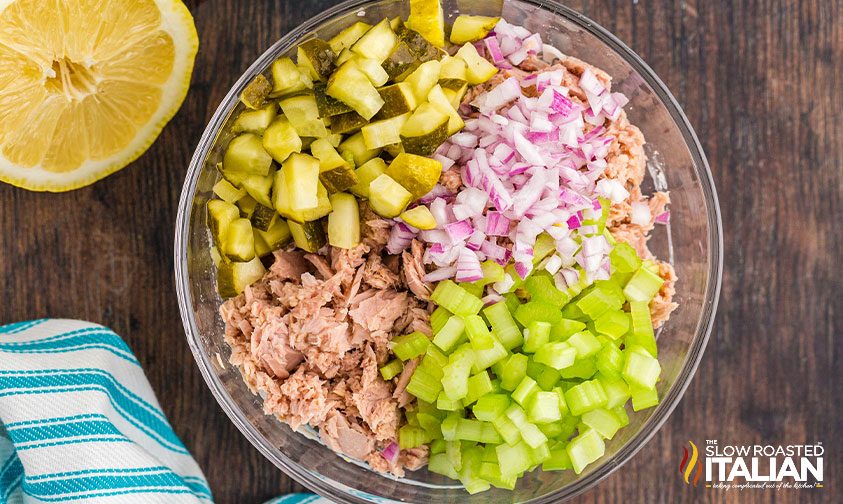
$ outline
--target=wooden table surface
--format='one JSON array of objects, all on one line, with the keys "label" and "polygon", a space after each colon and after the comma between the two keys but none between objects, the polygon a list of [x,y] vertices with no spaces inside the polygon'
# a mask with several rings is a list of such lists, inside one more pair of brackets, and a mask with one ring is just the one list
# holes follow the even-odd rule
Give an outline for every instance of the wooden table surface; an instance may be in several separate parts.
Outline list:
[{"label": "wooden table surface", "polygon": [[[577,502],[842,502],[843,402],[838,334],[843,328],[843,163],[843,0],[573,0],[568,3],[618,35],[656,70],[681,103],[705,147],[719,192],[725,231],[725,272],[717,322],[697,376],[666,425],[635,458]],[[202,381],[184,338],[174,290],[172,247],[177,201],[190,156],[209,117],[231,85],[252,60],[289,29],[335,2],[328,0],[189,0],[201,41],[191,92],[179,113],[148,152],[130,167],[88,188],[65,194],[35,194],[0,184],[0,272],[5,298],[0,307],[0,322],[47,316],[81,318],[106,324],[126,338],[144,366],[166,414],[207,475],[218,503],[255,503],[284,492],[303,489],[265,460],[228,421]],[[685,486],[676,473],[682,446],[690,439],[740,443],[823,443],[826,448],[826,485],[820,490],[718,492]]]}]

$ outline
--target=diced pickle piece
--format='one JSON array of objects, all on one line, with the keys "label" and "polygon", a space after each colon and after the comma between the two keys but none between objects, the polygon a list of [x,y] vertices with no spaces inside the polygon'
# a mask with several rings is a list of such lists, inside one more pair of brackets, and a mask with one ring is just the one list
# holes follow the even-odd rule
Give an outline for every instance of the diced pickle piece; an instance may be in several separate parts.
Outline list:
[{"label": "diced pickle piece", "polygon": [[365,74],[372,84],[377,87],[382,86],[389,80],[389,76],[378,61],[360,56],[356,56],[350,61],[364,74]]},{"label": "diced pickle piece", "polygon": [[448,137],[448,129],[450,117],[429,103],[421,104],[400,130],[401,141],[406,152],[423,156],[431,155]]},{"label": "diced pickle piece", "polygon": [[467,67],[465,61],[460,58],[450,56],[446,56],[439,62],[441,63],[440,76],[440,80],[455,79],[465,81],[467,78]]},{"label": "diced pickle piece", "polygon": [[258,204],[252,197],[248,195],[248,194],[236,202],[240,212],[240,216],[244,218],[251,218]]},{"label": "diced pickle piece", "polygon": [[384,174],[379,176],[370,183],[369,192],[369,200],[372,210],[379,215],[386,218],[393,218],[401,214],[413,198],[411,193],[404,188],[387,174]]},{"label": "diced pickle piece", "polygon": [[[353,111],[351,107],[344,103],[328,95],[326,91],[326,84],[322,83],[314,85],[314,93],[319,115],[321,118],[333,117]],[[332,122],[332,131],[333,129],[333,120]]]},{"label": "diced pickle piece", "polygon": [[279,104],[285,115],[298,134],[303,137],[311,137],[318,138],[327,137],[328,133],[324,123],[319,116],[319,111],[314,94],[303,94],[294,96],[281,100]]},{"label": "diced pickle piece", "polygon": [[271,123],[277,114],[277,107],[275,103],[271,103],[258,110],[244,110],[237,118],[232,126],[232,132],[238,133],[243,132],[262,134]]},{"label": "diced pickle piece", "polygon": [[439,61],[434,60],[423,63],[403,81],[407,83],[411,86],[418,103],[423,103],[427,98],[430,91],[437,83],[439,79],[439,75],[441,66]]},{"label": "diced pickle piece", "polygon": [[262,144],[264,148],[272,157],[277,162],[282,163],[293,153],[299,153],[302,149],[302,140],[294,128],[285,116],[279,116],[275,120],[266,130],[263,135]]},{"label": "diced pickle piece", "polygon": [[412,86],[406,82],[400,82],[395,84],[377,89],[384,102],[383,106],[373,119],[378,120],[382,120],[391,118],[415,110],[418,106],[419,102],[415,95]]},{"label": "diced pickle piece", "polygon": [[339,149],[340,152],[343,157],[352,156],[355,166],[360,166],[378,155],[382,151],[379,149],[367,149],[361,132],[358,133],[348,138],[340,144]]},{"label": "diced pickle piece", "polygon": [[223,298],[227,298],[236,296],[244,291],[247,286],[261,279],[266,272],[265,268],[257,256],[248,262],[232,262],[222,261],[217,272],[218,291]]},{"label": "diced pickle piece", "polygon": [[437,223],[434,217],[430,211],[426,206],[421,205],[404,212],[399,216],[403,221],[409,225],[422,230],[431,230],[436,228]]},{"label": "diced pickle piece", "polygon": [[288,223],[292,237],[297,247],[312,253],[317,251],[325,245],[327,241],[325,233],[321,221],[311,221],[300,224],[291,220]]},{"label": "diced pickle piece", "polygon": [[220,179],[212,188],[213,192],[222,200],[229,203],[234,203],[246,195],[246,191],[243,189],[239,189],[233,185],[226,179]]},{"label": "diced pickle piece", "polygon": [[266,77],[261,74],[259,74],[251,81],[241,93],[240,100],[249,108],[255,110],[263,107],[272,89],[272,85]]},{"label": "diced pickle piece", "polygon": [[249,218],[253,228],[256,230],[261,230],[265,231],[270,228],[273,223],[275,222],[278,215],[274,207],[269,207],[262,204],[258,203]]},{"label": "diced pickle piece", "polygon": [[262,237],[258,233],[258,229],[253,229],[254,250],[257,257],[262,258],[270,254],[272,251],[268,245]]},{"label": "diced pickle piece", "polygon": [[382,65],[390,79],[395,80],[400,80],[414,70],[420,63],[419,58],[404,41],[399,41],[395,48]]},{"label": "diced pickle piece", "polygon": [[328,194],[323,184],[320,181],[317,186],[317,204],[315,207],[299,211],[293,211],[290,206],[290,193],[288,188],[284,169],[276,171],[275,180],[273,186],[273,199],[274,205],[279,214],[287,218],[301,223],[321,218],[328,214],[331,210]]},{"label": "diced pickle piece", "polygon": [[375,59],[379,62],[383,62],[387,58],[394,48],[397,43],[397,37],[391,27],[388,19],[386,18],[379,23],[367,31],[351,48],[353,52],[367,58]]},{"label": "diced pickle piece", "polygon": [[346,193],[337,193],[330,196],[332,211],[328,216],[328,241],[331,246],[347,249],[353,248],[360,243],[360,226],[359,209],[357,201],[353,195]]},{"label": "diced pickle piece", "polygon": [[320,165],[318,160],[311,156],[303,154],[292,154],[284,163],[282,167],[286,181],[290,211],[297,212],[316,207],[318,203],[317,189],[319,182]]},{"label": "diced pickle piece", "polygon": [[409,191],[412,195],[413,199],[417,199],[431,191],[438,181],[442,171],[442,164],[438,161],[434,159],[407,153],[403,153],[396,157],[387,168],[385,173]]},{"label": "diced pickle piece", "polygon": [[328,43],[323,40],[317,38],[306,41],[300,44],[297,49],[297,59],[298,65],[303,66],[309,69],[311,78],[315,80],[325,81],[330,76],[334,69],[336,55]]},{"label": "diced pickle piece", "polygon": [[223,163],[222,167],[224,173],[236,172],[247,175],[259,175],[264,176],[268,174],[270,166],[272,162],[272,158],[263,147],[261,137],[251,133],[245,133],[236,137],[230,141],[223,158]]},{"label": "diced pickle piece", "polygon": [[250,261],[255,257],[254,236],[251,224],[248,219],[238,218],[231,222],[228,226],[223,243],[223,251],[227,257],[233,261],[244,262]]},{"label": "diced pickle piece", "polygon": [[440,60],[446,54],[443,50],[436,47],[432,44],[421,34],[417,31],[411,29],[406,26],[402,26],[396,33],[400,41],[406,44],[414,54],[418,57],[420,62],[424,62],[434,60]]},{"label": "diced pickle piece", "polygon": [[344,49],[349,48],[363,36],[372,26],[364,22],[359,21],[344,29],[332,38],[328,42],[332,50],[337,54]]},{"label": "diced pickle piece", "polygon": [[469,42],[473,42],[485,38],[498,22],[500,18],[495,17],[460,15],[454,22],[450,35],[450,39],[451,43],[459,45]]},{"label": "diced pickle piece", "polygon": [[270,207],[272,206],[271,202],[270,193],[274,177],[274,173],[263,176],[253,175],[245,179],[242,184],[243,187],[250,196],[256,200],[259,204]]},{"label": "diced pickle piece", "polygon": [[387,119],[370,123],[362,128],[361,130],[366,148],[371,150],[382,148],[394,144],[398,144],[401,140],[399,133],[404,124],[411,116],[410,112]]},{"label": "diced pickle piece", "polygon": [[255,234],[261,238],[267,246],[270,252],[278,249],[290,241],[291,237],[289,226],[285,220],[277,218],[269,228],[264,231],[256,229]]},{"label": "diced pickle piece", "polygon": [[354,111],[353,111],[335,116],[331,118],[331,132],[334,134],[343,134],[355,132],[368,123],[367,120]]},{"label": "diced pickle piece", "polygon": [[444,93],[452,107],[458,110],[467,92],[468,85],[467,81],[456,79],[444,79],[439,81],[439,85],[442,87]]},{"label": "diced pickle piece", "polygon": [[439,0],[410,0],[410,14],[406,23],[407,27],[419,33],[432,44],[441,48],[445,47],[444,13]]},{"label": "diced pickle piece", "polygon": [[320,180],[326,188],[329,193],[341,192],[358,183],[358,179],[353,168],[336,150],[327,139],[320,139],[315,141],[311,146],[311,151],[314,156],[319,159],[320,165]]},{"label": "diced pickle piece", "polygon": [[373,158],[355,170],[358,179],[358,183],[350,188],[351,193],[364,198],[369,198],[369,186],[371,182],[386,171],[386,164],[384,160],[380,158]]},{"label": "diced pickle piece", "polygon": [[350,61],[343,64],[331,77],[328,82],[327,94],[339,100],[353,108],[359,115],[368,120],[372,118],[380,109],[384,103],[378,92],[369,79],[354,63]]},{"label": "diced pickle piece", "polygon": [[455,134],[466,125],[458,112],[452,105],[447,97],[444,93],[440,85],[436,84],[430,92],[428,98],[429,103],[434,106],[437,110],[446,114],[449,116],[448,129],[448,136]]},{"label": "diced pickle piece", "polygon": [[457,51],[456,56],[464,60],[467,66],[467,80],[469,84],[474,85],[484,83],[496,74],[498,70],[494,65],[484,58],[480,56],[473,44],[467,43]]},{"label": "diced pickle piece", "polygon": [[334,64],[338,67],[351,60],[356,56],[350,49],[343,49],[337,56]]},{"label": "diced pickle piece", "polygon": [[271,70],[273,82],[273,86],[269,97],[278,97],[306,90],[308,88],[300,70],[289,57],[284,57],[275,61],[272,65]]},{"label": "diced pickle piece", "polygon": [[217,247],[221,249],[230,224],[241,216],[238,207],[230,203],[225,202],[221,200],[210,200],[207,204],[207,211],[208,225],[211,232],[212,238]]}]

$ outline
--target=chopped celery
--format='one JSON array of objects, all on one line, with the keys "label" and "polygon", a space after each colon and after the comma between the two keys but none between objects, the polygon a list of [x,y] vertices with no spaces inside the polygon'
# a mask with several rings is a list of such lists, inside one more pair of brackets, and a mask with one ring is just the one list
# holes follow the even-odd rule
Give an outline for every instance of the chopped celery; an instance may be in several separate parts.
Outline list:
[{"label": "chopped celery", "polygon": [[473,375],[468,379],[468,392],[463,401],[463,405],[467,406],[473,403],[483,396],[492,392],[493,388],[488,372],[484,371],[483,372]]},{"label": "chopped celery", "polygon": [[638,411],[652,407],[658,404],[659,402],[658,394],[655,388],[650,389],[634,386],[630,386],[630,392],[633,411]]},{"label": "chopped celery", "polygon": [[501,414],[491,422],[496,430],[507,444],[512,445],[516,444],[521,438],[521,432],[518,427],[509,418],[506,414]]},{"label": "chopped celery", "polygon": [[449,441],[445,441],[445,453],[451,466],[458,471],[462,468],[462,443],[458,440],[453,440]]},{"label": "chopped celery", "polygon": [[425,353],[426,354],[422,363],[425,367],[436,368],[434,373],[432,370],[431,374],[435,374],[440,379],[442,375],[442,368],[448,364],[448,357],[443,353],[434,345],[429,345]]},{"label": "chopped celery", "polygon": [[623,369],[622,374],[627,383],[646,389],[653,389],[661,372],[661,368],[658,360],[641,347],[631,347],[624,350],[626,357]]},{"label": "chopped celery", "polygon": [[560,376],[564,379],[569,379],[573,378],[586,379],[591,378],[597,371],[595,357],[583,359],[577,359],[574,364],[566,368],[560,370]]},{"label": "chopped celery", "polygon": [[463,466],[459,473],[459,479],[469,494],[476,494],[490,489],[490,484],[479,477],[483,449],[476,446],[464,450],[463,455]]},{"label": "chopped celery", "polygon": [[396,337],[393,339],[390,346],[394,354],[402,360],[406,361],[424,354],[427,348],[430,343],[430,339],[423,333],[417,331],[410,334]]},{"label": "chopped celery", "polygon": [[436,405],[439,410],[446,411],[458,411],[463,409],[463,403],[461,399],[453,400],[449,398],[444,391],[440,392],[436,402]]},{"label": "chopped celery", "polygon": [[455,480],[459,478],[459,474],[451,465],[445,453],[437,453],[430,456],[429,459],[427,469],[431,472],[442,475]]},{"label": "chopped celery", "polygon": [[531,448],[530,453],[531,460],[532,464],[531,468],[535,468],[546,460],[550,458],[550,451],[549,447],[547,443],[544,443],[534,448]]},{"label": "chopped celery", "polygon": [[[533,361],[534,366],[538,369],[535,370],[535,376],[530,376],[535,380],[541,389],[547,391],[552,389],[559,381],[561,377],[558,371],[548,366]],[[530,370],[528,369],[528,375]]]},{"label": "chopped celery", "polygon": [[526,375],[512,393],[511,397],[514,401],[523,406],[527,403],[528,399],[539,390],[539,388],[535,380]]},{"label": "chopped celery", "polygon": [[526,355],[518,353],[510,356],[506,361],[502,363],[501,371],[498,375],[501,380],[501,387],[506,390],[513,392],[527,375],[528,358]]},{"label": "chopped celery", "polygon": [[473,406],[472,411],[475,417],[480,420],[491,422],[501,415],[510,406],[510,400],[507,394],[492,394],[490,393],[479,398]]},{"label": "chopped celery", "polygon": [[430,451],[431,455],[439,454],[445,452],[447,442],[443,439],[434,439],[430,444]]},{"label": "chopped celery", "polygon": [[466,290],[470,294],[474,296],[479,298],[483,296],[484,289],[484,285],[474,282],[462,282],[458,284],[458,285]]},{"label": "chopped celery", "polygon": [[601,375],[598,378],[606,393],[607,399],[606,409],[613,409],[626,403],[630,398],[630,388],[623,379],[610,377],[611,376]]},{"label": "chopped celery", "polygon": [[582,422],[589,427],[597,432],[606,439],[612,439],[617,431],[621,428],[621,423],[613,412],[603,408],[599,408],[594,410],[587,412],[582,415]]},{"label": "chopped celery", "polygon": [[560,411],[561,416],[565,416],[569,414],[569,411],[565,397],[564,390],[560,387],[555,387],[552,391],[557,394],[558,398],[558,403]]},{"label": "chopped celery", "polygon": [[524,332],[524,341],[522,351],[526,353],[534,353],[542,346],[549,342],[551,326],[551,324],[547,322],[536,320],[529,322]]},{"label": "chopped celery", "polygon": [[452,315],[452,314],[442,307],[438,307],[431,313],[430,320],[431,328],[434,334],[440,332]]},{"label": "chopped celery", "polygon": [[523,409],[515,403],[506,410],[505,414],[518,428],[525,443],[533,449],[547,442],[547,437],[532,423],[528,419]]},{"label": "chopped celery", "polygon": [[566,450],[569,456],[573,468],[576,474],[580,474],[585,468],[589,464],[602,457],[605,451],[605,445],[599,433],[591,429],[589,429],[575,437],[567,446]]},{"label": "chopped celery", "polygon": [[648,351],[653,357],[657,357],[657,345],[652,324],[650,311],[648,303],[643,301],[629,301],[632,331],[626,335],[624,341],[627,346],[639,345]]},{"label": "chopped celery", "polygon": [[569,302],[570,298],[563,292],[556,288],[554,282],[550,276],[546,274],[533,274],[525,280],[525,288],[530,294],[532,299],[545,302],[549,304],[554,305],[560,308]]},{"label": "chopped celery", "polygon": [[573,468],[570,457],[566,449],[566,444],[560,443],[550,450],[550,456],[542,465],[542,471],[553,471],[568,470]]},{"label": "chopped celery", "polygon": [[639,269],[641,265],[641,261],[633,247],[626,243],[618,243],[612,250],[610,254],[610,259],[613,272],[628,273],[632,273]]},{"label": "chopped celery", "polygon": [[581,312],[593,320],[599,317],[610,310],[619,310],[623,302],[623,295],[620,291],[620,289],[613,281],[600,281],[595,283],[594,288],[589,292],[581,297],[575,302],[575,306],[581,310]]},{"label": "chopped celery", "polygon": [[554,324],[562,320],[563,316],[558,307],[541,301],[531,301],[521,305],[516,310],[514,318],[524,326],[528,326],[531,321],[542,321]]},{"label": "chopped celery", "polygon": [[441,421],[438,417],[427,413],[418,412],[416,415],[416,421],[433,439],[440,439],[442,436],[441,431],[439,426]]},{"label": "chopped celery", "polygon": [[479,442],[497,444],[502,442],[502,439],[491,423],[477,420],[460,418],[457,422],[455,433],[455,439]]},{"label": "chopped celery", "polygon": [[558,437],[562,434],[564,430],[564,424],[560,421],[555,421],[547,423],[538,423],[537,426],[549,439],[554,439]]},{"label": "chopped celery", "polygon": [[563,341],[575,333],[581,331],[586,328],[586,324],[578,320],[566,319],[563,318],[552,326],[550,336],[550,341]]},{"label": "chopped celery", "polygon": [[407,449],[421,446],[431,441],[429,434],[422,428],[409,425],[405,425],[399,429],[399,445],[401,449]]},{"label": "chopped celery", "polygon": [[465,331],[468,337],[472,347],[475,351],[488,350],[494,346],[495,340],[482,318],[477,315],[469,315],[464,318]]},{"label": "chopped celery", "polygon": [[442,422],[440,427],[443,437],[446,441],[452,441],[456,440],[456,433],[459,422],[462,418],[460,414],[453,412],[448,414]]},{"label": "chopped celery", "polygon": [[428,402],[434,402],[437,400],[439,393],[442,389],[442,385],[439,378],[430,374],[420,366],[413,374],[406,390],[414,396]]},{"label": "chopped celery", "polygon": [[532,466],[531,448],[523,441],[512,444],[501,444],[496,447],[499,465],[503,474],[516,475],[520,475]]},{"label": "chopped celery", "polygon": [[600,350],[602,346],[595,336],[590,331],[582,331],[570,336],[565,342],[576,349],[577,355],[577,359],[581,359],[589,357],[596,354]]},{"label": "chopped celery", "polygon": [[648,302],[653,299],[665,281],[656,273],[643,265],[636,271],[623,289],[623,293],[628,301],[644,301]]},{"label": "chopped celery", "polygon": [[598,408],[606,406],[608,400],[601,383],[597,380],[590,380],[581,383],[572,387],[565,392],[565,401],[572,415],[579,416],[588,411]]},{"label": "chopped celery", "polygon": [[472,369],[473,373],[477,373],[488,368],[504,359],[509,354],[506,350],[496,338],[493,338],[493,347],[485,350],[474,350],[474,363]]},{"label": "chopped celery", "polygon": [[465,316],[477,314],[483,306],[483,302],[478,298],[468,293],[467,291],[450,280],[446,280],[438,283],[431,296],[432,301],[438,305],[457,315]]},{"label": "chopped celery", "polygon": [[624,358],[621,350],[612,344],[607,344],[599,351],[596,357],[596,364],[598,371],[608,377],[615,378],[620,378]]},{"label": "chopped celery", "polygon": [[614,310],[606,313],[594,320],[594,327],[597,332],[610,337],[615,340],[623,336],[629,330],[630,322],[630,318],[628,314],[619,310]]},{"label": "chopped celery", "polygon": [[527,400],[526,409],[528,419],[533,422],[538,424],[554,422],[561,419],[561,414],[559,404],[558,396],[555,392],[537,391]]},{"label": "chopped celery", "polygon": [[484,314],[490,323],[495,334],[498,338],[505,349],[510,350],[522,345],[523,341],[523,336],[512,316],[505,301],[501,301],[483,309]]},{"label": "chopped celery", "polygon": [[625,407],[625,403],[615,407],[611,409],[612,412],[618,419],[620,423],[621,427],[623,427],[629,424],[629,419],[628,414]]},{"label": "chopped celery", "polygon": [[575,364],[575,360],[577,355],[577,350],[566,342],[551,342],[545,344],[535,352],[533,359],[537,362],[548,366],[556,370],[562,370]]},{"label": "chopped celery", "polygon": [[[513,490],[515,487],[517,482],[518,476],[513,474],[503,474],[497,460],[493,462],[485,461],[481,463],[479,475],[480,477],[495,487],[509,490]],[[493,445],[487,445],[487,448],[491,446]]]},{"label": "chopped celery", "polygon": [[444,392],[451,400],[463,399],[468,394],[468,380],[474,361],[474,356],[470,347],[465,345],[458,348],[454,353],[449,356],[449,362],[443,370],[444,375],[441,381]]},{"label": "chopped celery", "polygon": [[[461,317],[453,315],[449,317],[437,332],[432,342],[444,351],[448,351],[459,341],[463,334],[465,325]],[[434,317],[431,315],[431,324],[433,323]]]},{"label": "chopped celery", "polygon": [[398,359],[394,359],[385,365],[380,368],[380,373],[384,380],[390,380],[399,374],[403,371],[403,363]]}]

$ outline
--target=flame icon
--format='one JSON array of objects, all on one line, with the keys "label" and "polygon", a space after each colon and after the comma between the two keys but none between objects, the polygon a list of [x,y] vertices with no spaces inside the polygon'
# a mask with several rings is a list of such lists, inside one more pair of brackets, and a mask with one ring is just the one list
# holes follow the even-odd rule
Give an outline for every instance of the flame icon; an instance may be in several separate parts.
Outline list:
[{"label": "flame icon", "polygon": [[[686,484],[692,484],[696,487],[699,481],[701,475],[702,465],[698,459],[699,457],[698,447],[690,440],[688,442],[691,448],[690,457],[690,461],[688,448],[683,447],[684,454],[679,466],[679,471],[683,478]],[[694,473],[693,480],[691,480],[691,474]],[[693,471],[696,466],[696,472]]]}]

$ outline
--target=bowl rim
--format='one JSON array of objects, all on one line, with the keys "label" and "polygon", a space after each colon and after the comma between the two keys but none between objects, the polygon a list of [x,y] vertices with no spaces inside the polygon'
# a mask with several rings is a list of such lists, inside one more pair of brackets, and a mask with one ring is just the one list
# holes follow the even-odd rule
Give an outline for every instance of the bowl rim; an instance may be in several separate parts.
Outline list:
[{"label": "bowl rim", "polygon": [[[599,39],[630,65],[656,94],[681,132],[693,159],[703,193],[708,221],[709,263],[705,297],[694,340],[685,358],[685,362],[673,385],[662,399],[661,404],[646,421],[643,428],[600,466],[557,491],[532,499],[530,503],[545,504],[566,500],[589,490],[627,462],[655,436],[678,404],[691,382],[701,360],[712,330],[721,290],[723,263],[723,233],[719,202],[712,174],[701,144],[692,126],[675,98],[664,83],[642,58],[612,33],[586,16],[554,0],[518,0],[536,8],[550,11],[565,18]],[[310,18],[277,40],[253,62],[230,89],[217,108],[202,135],[190,162],[180,197],[175,229],[174,256],[176,294],[187,341],[202,376],[217,402],[238,430],[271,462],[302,485],[339,503],[355,504],[370,502],[360,496],[360,491],[346,487],[340,483],[328,484],[323,476],[318,477],[269,444],[256,428],[244,418],[229,396],[218,375],[213,372],[198,341],[200,337],[192,309],[193,299],[189,286],[187,243],[189,235],[190,217],[198,179],[210,151],[229,113],[237,104],[239,94],[254,77],[263,72],[277,55],[284,52],[304,36],[332,18],[384,2],[389,0],[346,0]]]}]

